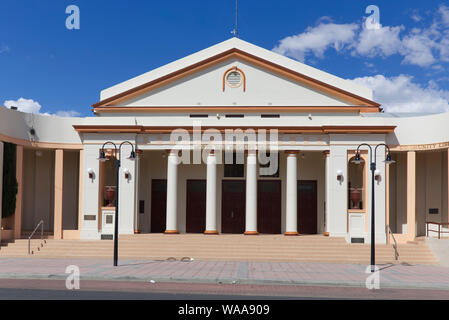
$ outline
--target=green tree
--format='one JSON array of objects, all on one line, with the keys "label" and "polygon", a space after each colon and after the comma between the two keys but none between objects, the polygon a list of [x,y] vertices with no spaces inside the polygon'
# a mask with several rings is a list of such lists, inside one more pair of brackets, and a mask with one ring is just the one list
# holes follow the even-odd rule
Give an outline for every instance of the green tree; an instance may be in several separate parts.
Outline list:
[{"label": "green tree", "polygon": [[4,143],[4,152],[3,173],[3,177],[2,208],[2,217],[5,218],[14,214],[16,207],[16,197],[18,190],[18,183],[16,177],[16,145],[9,143]]}]

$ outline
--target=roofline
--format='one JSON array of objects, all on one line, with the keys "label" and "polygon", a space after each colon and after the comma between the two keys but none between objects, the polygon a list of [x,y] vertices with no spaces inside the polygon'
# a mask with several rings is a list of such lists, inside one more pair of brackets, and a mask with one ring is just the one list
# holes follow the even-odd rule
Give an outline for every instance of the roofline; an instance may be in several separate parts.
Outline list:
[{"label": "roofline", "polygon": [[307,85],[326,91],[330,91],[337,95],[342,99],[353,100],[357,101],[363,105],[380,108],[380,104],[376,102],[315,79],[293,70],[251,54],[236,48],[233,48],[186,67],[133,88],[112,96],[108,98],[95,103],[92,106],[95,111],[96,108],[114,105],[113,102],[122,101],[127,97],[132,96],[138,93],[151,90],[155,86],[160,87],[172,81],[175,81],[187,75],[210,67],[221,62],[234,57],[238,57],[251,63],[267,68],[284,76],[295,78],[294,80],[303,82]]},{"label": "roofline", "polygon": [[379,111],[378,107],[358,106],[209,106],[187,107],[119,107],[115,106],[111,107],[98,107],[94,109],[95,114],[104,112],[113,113],[188,113],[229,112],[233,113],[237,112],[254,113],[264,112],[269,113],[277,112],[282,113],[294,112],[315,113],[329,112],[346,113],[356,112],[371,113],[378,113]]},{"label": "roofline", "polygon": [[[325,125],[321,126],[289,126],[283,127],[267,126],[253,127],[207,126],[201,127],[201,132],[210,129],[214,129],[223,133],[227,130],[233,130],[237,129],[246,130],[250,129],[257,130],[261,129],[270,130],[278,130],[279,133],[308,133],[331,134],[337,134],[356,133],[360,134],[371,133],[386,134],[394,132],[396,126],[378,126],[374,125],[368,126],[332,126]],[[182,126],[178,127],[168,126],[154,126],[132,125],[73,125],[73,128],[79,133],[148,133],[170,133],[174,130],[185,130],[191,133],[193,130],[193,126]]]}]

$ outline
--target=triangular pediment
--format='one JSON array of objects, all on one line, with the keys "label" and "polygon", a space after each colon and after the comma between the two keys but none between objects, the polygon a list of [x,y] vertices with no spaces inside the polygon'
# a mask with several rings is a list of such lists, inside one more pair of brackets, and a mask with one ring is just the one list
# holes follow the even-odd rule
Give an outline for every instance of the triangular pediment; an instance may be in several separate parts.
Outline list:
[{"label": "triangular pediment", "polygon": [[[271,52],[267,56],[255,55],[256,52],[248,52],[233,46],[229,49],[208,57],[204,55],[204,59],[188,57],[194,63],[180,62],[159,69],[111,88],[103,92],[101,101],[93,105],[95,111],[100,111],[158,109],[165,108],[169,111],[181,108],[197,109],[220,108],[239,109],[244,108],[285,109],[306,108],[355,109],[366,111],[377,112],[380,105],[370,99],[369,90],[361,90],[346,81],[310,68],[296,62],[286,66],[285,58]],[[300,64],[294,69],[290,67]]]}]

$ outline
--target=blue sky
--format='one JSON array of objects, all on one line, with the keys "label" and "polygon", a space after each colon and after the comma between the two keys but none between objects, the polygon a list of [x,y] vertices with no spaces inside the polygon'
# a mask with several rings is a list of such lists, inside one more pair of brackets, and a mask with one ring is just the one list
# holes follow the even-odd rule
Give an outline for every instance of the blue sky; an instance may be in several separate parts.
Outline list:
[{"label": "blue sky", "polygon": [[[57,0],[0,0],[0,105],[17,105],[25,111],[65,115],[92,116],[90,105],[99,100],[99,92],[103,89],[230,38],[234,23],[234,0],[147,1],[117,0],[112,1],[94,0],[73,1]],[[239,0],[239,31],[241,39],[288,56],[320,69],[374,89],[375,100],[383,104],[388,112],[430,112],[449,111],[449,6],[440,1],[330,1],[316,0],[308,2],[295,0]],[[68,16],[65,12],[67,5],[77,5],[80,10],[80,30],[68,30],[64,24]],[[370,14],[365,13],[366,6],[376,4],[380,11],[380,22],[376,30],[366,29],[365,20]]]}]

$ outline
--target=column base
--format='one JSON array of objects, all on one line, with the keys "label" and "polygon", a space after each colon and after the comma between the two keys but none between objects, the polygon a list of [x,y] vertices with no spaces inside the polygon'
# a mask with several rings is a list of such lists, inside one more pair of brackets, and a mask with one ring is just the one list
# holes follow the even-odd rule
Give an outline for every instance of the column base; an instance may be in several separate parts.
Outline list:
[{"label": "column base", "polygon": [[214,230],[205,230],[204,233],[206,235],[217,235],[219,234],[218,231]]},{"label": "column base", "polygon": [[179,231],[177,230],[167,230],[163,233],[166,234],[179,234]]},{"label": "column base", "polygon": [[285,232],[284,235],[287,236],[297,236],[300,234],[297,232]]},{"label": "column base", "polygon": [[140,230],[136,229],[135,231],[134,229],[134,234],[139,234],[142,232]]},{"label": "column base", "polygon": [[324,234],[323,235],[327,237],[329,237],[329,232],[324,232]]},{"label": "column base", "polygon": [[245,230],[244,235],[259,235],[259,232],[255,231],[246,231]]}]

